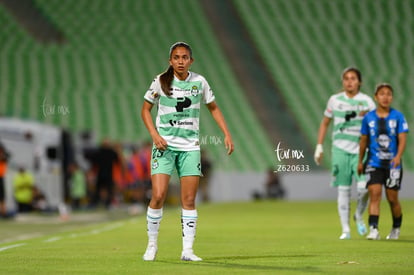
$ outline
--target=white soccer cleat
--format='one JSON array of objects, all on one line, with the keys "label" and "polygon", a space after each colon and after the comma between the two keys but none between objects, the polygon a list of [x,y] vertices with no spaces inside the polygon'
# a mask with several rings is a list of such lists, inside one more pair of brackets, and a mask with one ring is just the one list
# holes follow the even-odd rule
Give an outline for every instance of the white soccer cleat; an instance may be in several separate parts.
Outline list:
[{"label": "white soccer cleat", "polygon": [[154,261],[156,257],[157,251],[157,245],[155,244],[148,244],[147,248],[144,255],[143,256],[143,260],[146,261]]},{"label": "white soccer cleat", "polygon": [[194,254],[193,250],[185,250],[187,251],[183,251],[181,256],[181,260],[186,261],[202,261],[202,258],[199,257]]},{"label": "white soccer cleat", "polygon": [[378,240],[380,239],[380,235],[378,229],[373,227],[374,226],[370,226],[370,231],[368,235],[367,234],[367,239],[370,240]]},{"label": "white soccer cleat", "polygon": [[400,232],[400,228],[393,228],[390,233],[390,234],[385,238],[389,240],[392,239],[397,240],[399,238]]},{"label": "white soccer cleat", "polygon": [[349,240],[351,238],[350,233],[351,232],[343,232],[339,238],[341,240]]}]

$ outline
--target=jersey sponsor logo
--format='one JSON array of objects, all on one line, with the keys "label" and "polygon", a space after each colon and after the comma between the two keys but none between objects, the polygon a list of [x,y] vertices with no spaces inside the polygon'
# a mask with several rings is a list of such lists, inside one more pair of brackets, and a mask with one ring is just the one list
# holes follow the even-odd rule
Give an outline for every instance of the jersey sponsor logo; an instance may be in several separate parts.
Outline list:
[{"label": "jersey sponsor logo", "polygon": [[198,86],[194,85],[190,88],[184,89],[175,87],[174,86],[173,91],[178,92],[178,94],[186,96],[198,96],[196,95],[200,94],[200,90],[199,90]]},{"label": "jersey sponsor logo", "polygon": [[340,111],[347,111],[347,113],[351,113],[349,114],[355,113],[355,116],[351,117],[352,118],[356,116],[356,115],[360,116],[364,116],[369,110],[370,109],[361,102],[360,101],[357,105],[342,103],[337,103],[336,108]]},{"label": "jersey sponsor logo", "polygon": [[383,160],[391,160],[393,157],[393,153],[391,152],[383,151],[379,151],[377,154],[378,159]]},{"label": "jersey sponsor logo", "polygon": [[184,108],[187,108],[191,106],[192,102],[190,98],[186,97],[181,97],[177,98],[177,105],[175,107],[177,112],[183,112]]},{"label": "jersey sponsor logo", "polygon": [[[340,132],[343,132],[344,131],[347,124],[346,123],[346,122],[350,122],[349,121],[357,116],[357,113],[354,111],[347,111],[345,115],[345,121],[346,121],[343,126],[343,127],[340,128]],[[349,130],[351,129],[346,129]],[[359,133],[359,130],[358,131]]]},{"label": "jersey sponsor logo", "polygon": [[408,124],[409,123],[405,122],[403,124],[403,130],[408,130]]},{"label": "jersey sponsor logo", "polygon": [[386,134],[379,134],[376,140],[379,146],[379,150],[377,154],[377,157],[381,160],[389,160],[393,158],[393,154],[390,150],[391,138]]},{"label": "jersey sponsor logo", "polygon": [[347,128],[341,127],[340,130],[342,133],[346,133],[350,134],[354,133],[355,134],[360,134],[360,129],[356,128]]},{"label": "jersey sponsor logo", "polygon": [[169,120],[169,122],[172,127],[176,125],[177,121],[175,120]]},{"label": "jersey sponsor logo", "polygon": [[210,87],[209,92],[212,94],[210,95],[214,97],[214,94],[211,88]]},{"label": "jersey sponsor logo", "polygon": [[152,91],[151,93],[151,97],[154,99],[158,98],[159,96],[158,92],[156,91]]},{"label": "jersey sponsor logo", "polygon": [[377,141],[381,148],[386,149],[388,149],[391,141],[389,137],[388,136],[384,134],[380,134],[377,139]]},{"label": "jersey sponsor logo", "polygon": [[170,125],[173,127],[177,125],[178,126],[184,126],[182,125],[186,126],[190,125],[191,126],[194,124],[193,121],[181,121],[173,120],[169,120]]},{"label": "jersey sponsor logo", "polygon": [[185,118],[189,118],[190,116],[190,114],[186,113],[174,113],[173,116],[179,119]]},{"label": "jersey sponsor logo", "polygon": [[351,119],[356,117],[357,113],[354,111],[347,111],[345,117],[345,119],[347,122],[351,120]]}]

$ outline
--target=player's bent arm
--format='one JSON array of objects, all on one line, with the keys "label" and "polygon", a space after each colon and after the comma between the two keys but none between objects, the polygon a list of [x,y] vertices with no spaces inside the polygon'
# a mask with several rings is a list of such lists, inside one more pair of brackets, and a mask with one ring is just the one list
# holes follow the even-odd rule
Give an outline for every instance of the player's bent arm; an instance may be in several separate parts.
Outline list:
[{"label": "player's bent arm", "polygon": [[398,150],[396,155],[391,162],[395,168],[396,167],[399,166],[401,162],[401,158],[405,149],[406,145],[406,141],[407,133],[405,132],[398,134]]},{"label": "player's bent arm", "polygon": [[163,150],[167,149],[167,142],[161,137],[156,129],[152,119],[151,112],[153,106],[154,105],[147,101],[144,101],[141,111],[141,117],[157,149]]},{"label": "player's bent arm", "polygon": [[223,133],[225,137],[224,138],[225,147],[226,147],[228,155],[230,155],[234,150],[234,146],[231,135],[226,123],[223,115],[221,111],[215,101],[212,102],[208,104],[206,104],[208,109],[216,122]]}]

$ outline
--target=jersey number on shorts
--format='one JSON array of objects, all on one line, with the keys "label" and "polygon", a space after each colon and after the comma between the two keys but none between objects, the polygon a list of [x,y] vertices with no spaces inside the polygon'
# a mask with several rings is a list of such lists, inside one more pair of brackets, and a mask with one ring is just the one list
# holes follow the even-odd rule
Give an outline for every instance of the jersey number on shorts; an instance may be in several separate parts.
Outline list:
[{"label": "jersey number on shorts", "polygon": [[152,159],[158,158],[162,157],[162,156],[164,152],[159,150],[155,148],[153,150]]}]

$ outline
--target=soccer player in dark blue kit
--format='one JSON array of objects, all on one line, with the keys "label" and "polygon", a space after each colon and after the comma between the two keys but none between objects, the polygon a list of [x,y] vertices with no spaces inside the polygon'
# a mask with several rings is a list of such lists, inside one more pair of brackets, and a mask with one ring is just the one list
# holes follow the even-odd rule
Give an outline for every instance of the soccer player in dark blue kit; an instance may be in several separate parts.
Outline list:
[{"label": "soccer player in dark blue kit", "polygon": [[400,203],[398,197],[398,192],[401,187],[402,173],[402,156],[406,146],[406,136],[409,130],[404,114],[390,107],[393,99],[393,89],[391,85],[384,83],[377,86],[375,92],[375,99],[378,105],[376,110],[369,112],[364,118],[362,122],[358,168],[358,173],[362,174],[364,169],[363,161],[367,147],[368,149],[368,155],[365,172],[367,173],[368,180],[367,184],[370,199],[369,208],[369,221],[370,231],[366,239],[376,240],[380,239],[378,225],[380,210],[380,204],[382,193],[382,186],[384,185],[387,199],[389,203],[393,219],[393,227],[386,239],[398,239],[399,237],[402,220],[402,212]]}]

